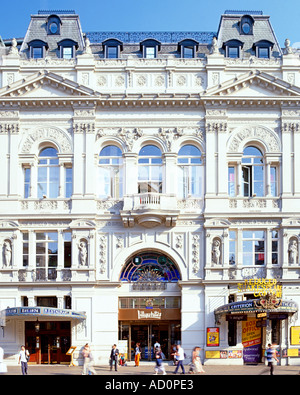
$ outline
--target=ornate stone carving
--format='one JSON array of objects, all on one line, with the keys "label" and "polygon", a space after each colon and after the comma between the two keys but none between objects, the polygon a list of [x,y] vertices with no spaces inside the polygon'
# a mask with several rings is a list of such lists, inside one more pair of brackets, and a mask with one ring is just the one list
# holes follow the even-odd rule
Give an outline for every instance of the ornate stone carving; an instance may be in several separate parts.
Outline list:
[{"label": "ornate stone carving", "polygon": [[280,152],[281,150],[280,143],[277,135],[273,132],[267,128],[262,126],[255,126],[251,127],[247,127],[242,130],[236,131],[230,139],[229,142],[229,151],[236,152],[241,152],[246,141],[250,139],[254,139],[262,141],[267,147],[267,152]]},{"label": "ornate stone carving", "polygon": [[106,257],[107,249],[107,240],[106,236],[102,235],[104,236],[100,236],[100,242],[99,246],[100,250],[100,260],[99,258],[100,266],[100,273],[103,274],[106,272],[106,265],[107,261]]},{"label": "ornate stone carving", "polygon": [[170,129],[161,128],[159,131],[158,136],[164,140],[166,144],[167,151],[170,152],[171,152],[173,146],[173,142],[183,135],[183,130],[182,128],[178,128]]},{"label": "ornate stone carving", "polygon": [[3,244],[3,267],[10,267],[12,264],[12,246],[10,240],[5,240]]},{"label": "ornate stone carving", "polygon": [[125,142],[128,152],[131,152],[133,147],[134,141],[135,141],[143,135],[143,131],[141,129],[137,128],[136,128],[132,130],[126,130],[123,128],[121,128],[118,134],[122,139]]},{"label": "ornate stone carving", "polygon": [[199,271],[200,265],[199,249],[200,245],[199,241],[200,237],[199,235],[193,235],[192,248],[192,254],[193,258],[192,259],[193,265],[192,269],[194,273],[197,273]]},{"label": "ornate stone carving", "polygon": [[297,264],[298,260],[298,244],[296,238],[291,238],[289,244],[289,250],[288,248],[289,254],[289,263],[292,264]]},{"label": "ornate stone carving", "polygon": [[61,153],[68,153],[72,152],[72,147],[69,138],[66,133],[59,129],[54,127],[46,127],[44,128],[39,128],[34,131],[29,133],[25,141],[22,146],[22,153],[33,153],[31,151],[34,144],[37,144],[43,141],[49,140],[54,142],[59,145]]}]

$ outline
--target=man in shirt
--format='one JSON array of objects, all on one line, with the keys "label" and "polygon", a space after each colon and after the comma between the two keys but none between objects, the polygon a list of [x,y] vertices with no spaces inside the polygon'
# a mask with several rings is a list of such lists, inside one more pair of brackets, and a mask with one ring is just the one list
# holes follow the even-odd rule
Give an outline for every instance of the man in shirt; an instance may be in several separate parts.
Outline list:
[{"label": "man in shirt", "polygon": [[27,375],[28,369],[28,360],[29,354],[28,350],[25,349],[25,346],[21,346],[21,350],[19,354],[19,359],[18,363],[21,363],[21,367],[22,373],[23,375]]},{"label": "man in shirt", "polygon": [[117,371],[118,359],[119,354],[119,350],[117,348],[116,344],[114,344],[111,351],[110,360],[110,370],[112,370],[113,363],[115,363],[115,371]]},{"label": "man in shirt", "polygon": [[268,365],[270,368],[270,375],[273,375],[274,373],[274,363],[275,361],[279,362],[279,361],[276,355],[276,345],[274,342],[271,346],[271,344],[268,344],[268,348],[266,351],[266,356],[268,364]]},{"label": "man in shirt", "polygon": [[184,354],[184,349],[179,345],[176,346],[177,350],[175,354],[175,357],[177,361],[177,365],[174,373],[175,375],[178,371],[179,367],[181,367],[182,373],[183,374],[185,374],[185,371],[183,363],[184,359],[185,359]]}]

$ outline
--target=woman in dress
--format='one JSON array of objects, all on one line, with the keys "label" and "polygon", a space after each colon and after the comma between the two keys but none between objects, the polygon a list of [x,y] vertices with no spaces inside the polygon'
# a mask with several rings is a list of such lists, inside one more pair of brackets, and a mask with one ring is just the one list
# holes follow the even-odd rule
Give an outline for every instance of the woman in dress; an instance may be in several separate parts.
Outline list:
[{"label": "woman in dress", "polygon": [[205,371],[203,369],[200,357],[200,352],[201,348],[199,347],[195,347],[192,353],[192,362],[195,368],[195,373],[204,373]]}]

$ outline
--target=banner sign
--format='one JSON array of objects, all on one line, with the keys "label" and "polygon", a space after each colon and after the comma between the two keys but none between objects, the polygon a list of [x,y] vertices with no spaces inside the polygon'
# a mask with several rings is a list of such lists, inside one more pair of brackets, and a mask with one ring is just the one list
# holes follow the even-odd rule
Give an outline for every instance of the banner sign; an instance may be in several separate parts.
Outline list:
[{"label": "banner sign", "polygon": [[248,318],[248,320],[242,322],[242,342],[244,349],[243,355],[245,363],[259,363],[261,360],[261,328],[257,326],[257,318]]},{"label": "banner sign", "polygon": [[278,298],[282,298],[282,285],[279,285],[276,279],[269,279],[262,278],[258,279],[252,279],[246,280],[242,283],[237,283],[238,292],[245,293],[253,293],[255,298],[265,296],[268,294],[272,294]]},{"label": "banner sign", "polygon": [[2,314],[4,313],[6,317],[21,316],[28,316],[55,317],[77,318],[78,319],[86,319],[85,313],[81,312],[77,312],[72,310],[66,309],[61,309],[45,307],[16,307],[14,308],[9,308],[1,312]]}]

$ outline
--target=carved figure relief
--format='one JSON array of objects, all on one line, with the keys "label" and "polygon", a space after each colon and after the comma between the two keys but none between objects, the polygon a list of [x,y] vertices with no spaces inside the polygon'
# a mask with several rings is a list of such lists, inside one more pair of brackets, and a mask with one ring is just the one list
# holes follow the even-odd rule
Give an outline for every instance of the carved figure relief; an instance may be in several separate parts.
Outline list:
[{"label": "carved figure relief", "polygon": [[220,264],[221,251],[220,248],[221,244],[219,239],[215,238],[213,241],[212,246],[212,262],[216,264]]},{"label": "carved figure relief", "polygon": [[8,267],[11,266],[12,262],[12,249],[11,244],[9,240],[5,240],[3,246],[3,257],[4,257],[3,261],[3,265],[4,267]]},{"label": "carved figure relief", "polygon": [[298,254],[298,249],[297,240],[293,238],[291,240],[290,238],[289,249],[289,263],[292,264],[297,264]]},{"label": "carved figure relief", "polygon": [[82,239],[79,244],[79,260],[80,266],[87,266],[87,258],[88,256],[87,243],[86,241]]}]

